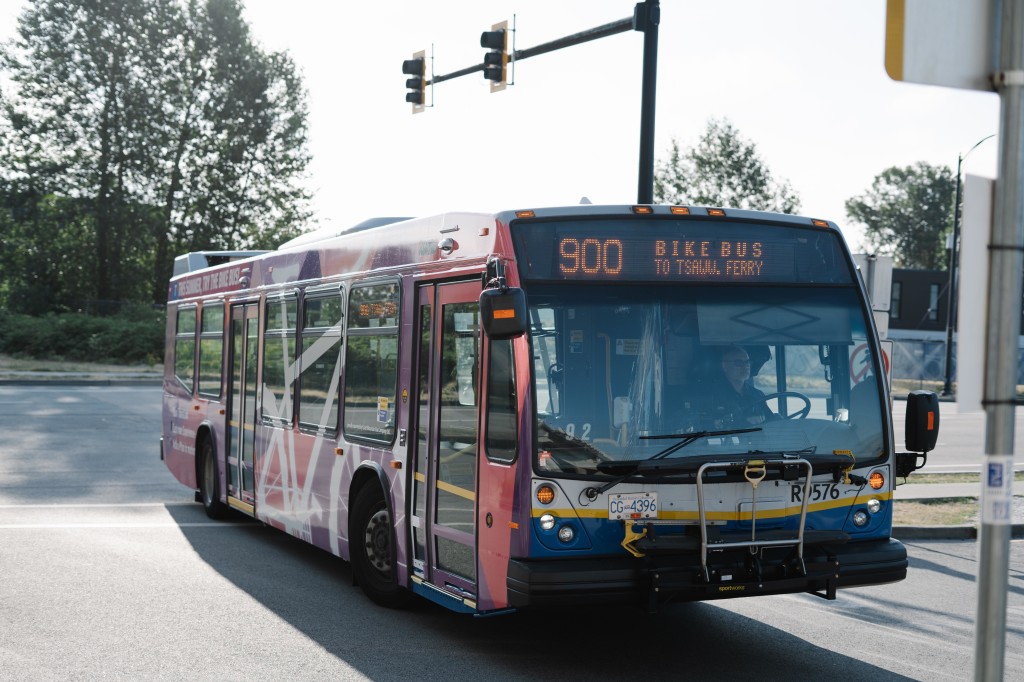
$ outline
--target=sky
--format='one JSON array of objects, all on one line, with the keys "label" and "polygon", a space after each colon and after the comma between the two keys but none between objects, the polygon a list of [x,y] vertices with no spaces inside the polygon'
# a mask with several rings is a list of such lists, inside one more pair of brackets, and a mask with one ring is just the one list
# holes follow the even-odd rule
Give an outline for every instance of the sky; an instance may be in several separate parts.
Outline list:
[{"label": "sky", "polygon": [[[452,211],[484,211],[578,204],[583,196],[596,204],[636,202],[638,181],[643,33],[630,31],[521,61],[515,65],[513,85],[493,95],[480,72],[435,85],[432,106],[415,116],[406,102],[401,62],[418,50],[434,51],[433,74],[446,74],[482,62],[479,34],[501,20],[515,21],[515,48],[524,49],[633,15],[634,0],[392,0],[354,3],[331,0],[242,0],[253,35],[266,51],[286,51],[298,66],[308,90],[311,163],[307,180],[319,224],[340,229],[375,216],[423,216]],[[837,221],[855,251],[863,248],[863,231],[846,218],[845,200],[864,193],[882,170],[923,161],[956,169],[958,156],[998,129],[999,101],[996,94],[891,81],[884,68],[885,0],[662,0],[659,39],[655,147],[657,158],[666,157],[673,138],[685,147],[695,144],[710,118],[728,119],[757,149],[778,180],[787,180],[801,197],[803,215]],[[995,178],[999,144],[996,137],[978,146],[962,164],[965,173]],[[25,0],[0,0],[0,41],[11,36]]]}]

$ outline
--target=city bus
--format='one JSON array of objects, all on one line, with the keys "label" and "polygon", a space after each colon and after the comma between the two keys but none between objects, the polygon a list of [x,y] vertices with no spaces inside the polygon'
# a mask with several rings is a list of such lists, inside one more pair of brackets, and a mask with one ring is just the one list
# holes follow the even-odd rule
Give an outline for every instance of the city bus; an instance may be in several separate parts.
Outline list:
[{"label": "city bus", "polygon": [[895,452],[889,388],[871,309],[851,255],[835,223],[796,216],[696,206],[580,206],[493,213],[451,213],[420,219],[381,218],[346,230],[312,231],[268,252],[189,255],[169,284],[160,458],[212,518],[241,513],[350,561],[354,581],[377,604],[396,608],[418,595],[459,612],[483,615],[532,608],[624,603],[655,611],[664,603],[804,592],[834,600],[837,589],[899,581],[907,575],[907,550],[891,536],[894,484],[915,469],[935,444],[939,415],[936,395],[917,390],[908,397],[905,452]]}]

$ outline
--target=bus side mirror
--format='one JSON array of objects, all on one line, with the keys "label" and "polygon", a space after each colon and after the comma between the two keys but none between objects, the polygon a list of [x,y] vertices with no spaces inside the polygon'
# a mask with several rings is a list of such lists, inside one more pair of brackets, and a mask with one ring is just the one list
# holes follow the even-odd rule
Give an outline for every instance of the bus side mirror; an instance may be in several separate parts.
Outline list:
[{"label": "bus side mirror", "polygon": [[[905,426],[905,445],[910,453],[896,453],[896,475],[904,478],[915,470],[923,467],[927,460],[927,453],[935,448],[939,427],[939,404],[938,397],[934,392],[919,390],[908,393]],[[918,466],[917,458],[924,456],[924,461]]]},{"label": "bus side mirror", "polygon": [[508,288],[503,291],[496,288],[491,288],[482,290],[479,301],[482,326],[487,336],[492,339],[499,340],[516,338],[524,334],[527,328],[527,319],[526,300],[524,291],[519,288]]}]

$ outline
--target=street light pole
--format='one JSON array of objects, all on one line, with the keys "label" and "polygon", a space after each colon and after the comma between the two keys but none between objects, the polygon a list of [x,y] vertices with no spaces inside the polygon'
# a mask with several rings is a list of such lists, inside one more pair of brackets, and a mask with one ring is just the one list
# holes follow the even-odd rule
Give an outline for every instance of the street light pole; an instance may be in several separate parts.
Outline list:
[{"label": "street light pole", "polygon": [[958,249],[962,196],[962,177],[961,170],[963,162],[972,151],[985,141],[996,135],[992,134],[976,142],[966,153],[958,154],[953,229],[950,251],[947,311],[944,376],[944,384],[940,395],[948,397],[952,395],[951,379],[952,375],[952,340],[956,313]]}]

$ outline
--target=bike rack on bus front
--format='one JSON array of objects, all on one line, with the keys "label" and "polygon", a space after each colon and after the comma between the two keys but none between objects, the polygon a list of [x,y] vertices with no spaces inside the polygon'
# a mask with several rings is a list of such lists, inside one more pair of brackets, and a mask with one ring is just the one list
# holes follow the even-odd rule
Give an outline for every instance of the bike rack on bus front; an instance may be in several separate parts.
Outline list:
[{"label": "bike rack on bus front", "polygon": [[[761,548],[775,546],[796,546],[801,574],[807,574],[803,551],[804,545],[804,533],[809,500],[811,495],[813,468],[809,461],[802,459],[754,459],[746,461],[712,462],[702,464],[697,473],[698,506],[701,536],[701,550],[700,555],[702,572],[705,583],[710,583],[710,574],[707,561],[709,548],[707,516],[704,495],[704,473],[712,469],[734,469],[738,466],[744,466],[744,477],[752,486],[751,529],[750,540],[714,542],[714,550],[748,547],[753,555]],[[757,540],[757,494],[758,484],[765,478],[768,464],[780,464],[784,466],[802,466],[806,470],[797,535],[792,538]]]}]

